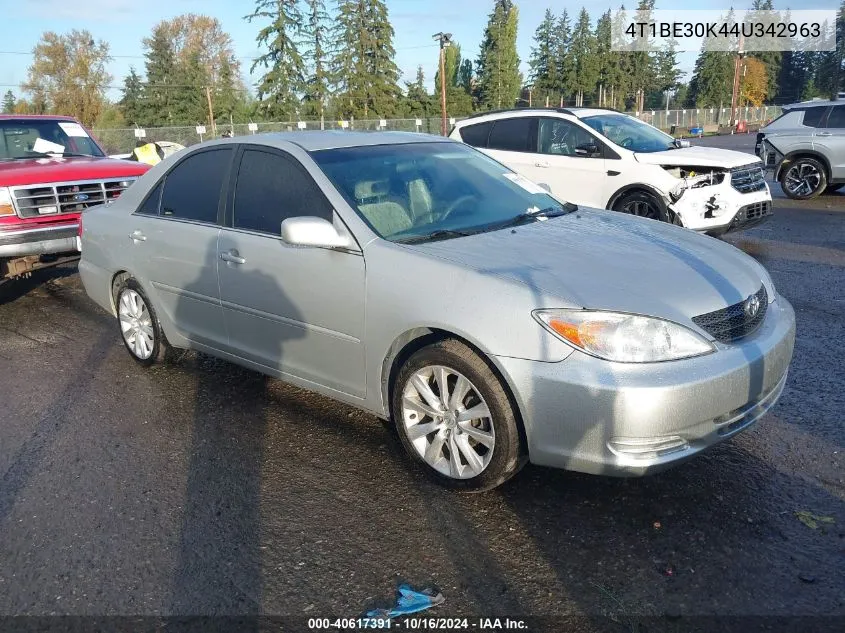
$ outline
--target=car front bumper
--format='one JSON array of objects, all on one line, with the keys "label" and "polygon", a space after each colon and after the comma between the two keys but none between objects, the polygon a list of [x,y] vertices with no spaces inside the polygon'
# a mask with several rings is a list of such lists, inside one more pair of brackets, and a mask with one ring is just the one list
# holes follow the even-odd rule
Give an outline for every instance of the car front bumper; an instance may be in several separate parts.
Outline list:
[{"label": "car front bumper", "polygon": [[772,197],[768,185],[759,191],[748,193],[742,193],[732,188],[728,182],[720,185],[686,190],[679,200],[667,206],[681,218],[682,225],[693,230],[713,235],[720,235],[728,232],[752,227],[768,220],[772,215]]},{"label": "car front bumper", "polygon": [[764,323],[754,334],[735,344],[717,344],[717,351],[701,357],[661,363],[636,364],[610,363],[576,351],[563,361],[551,363],[496,357],[496,363],[512,387],[525,425],[531,463],[596,474],[619,476],[637,476],[656,472],[686,459],[750,426],[776,402],[784,386],[793,350],[795,331],[794,309],[779,295],[768,307]]},{"label": "car front bumper", "polygon": [[65,253],[79,250],[76,242],[78,223],[56,226],[19,229],[4,231],[0,231],[0,256],[5,258]]}]

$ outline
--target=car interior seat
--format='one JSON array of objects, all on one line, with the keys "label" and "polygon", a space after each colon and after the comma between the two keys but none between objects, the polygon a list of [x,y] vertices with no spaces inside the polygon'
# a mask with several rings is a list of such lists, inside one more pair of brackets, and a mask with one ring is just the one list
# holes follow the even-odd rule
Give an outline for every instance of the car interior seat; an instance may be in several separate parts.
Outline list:
[{"label": "car interior seat", "polygon": [[413,224],[408,210],[394,198],[389,195],[389,181],[371,181],[367,180],[356,183],[354,191],[357,205],[360,211],[373,227],[383,236],[388,236],[411,228]]}]

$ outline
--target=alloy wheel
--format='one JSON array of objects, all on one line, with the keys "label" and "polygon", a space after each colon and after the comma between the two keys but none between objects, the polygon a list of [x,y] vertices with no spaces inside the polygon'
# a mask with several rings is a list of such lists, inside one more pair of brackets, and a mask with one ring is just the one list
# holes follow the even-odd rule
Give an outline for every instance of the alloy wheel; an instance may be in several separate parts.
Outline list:
[{"label": "alloy wheel", "polygon": [[120,296],[118,309],[118,313],[122,335],[130,351],[139,359],[146,360],[152,356],[155,345],[155,335],[149,310],[140,294],[130,288],[123,291]]},{"label": "alloy wheel", "polygon": [[443,475],[456,479],[467,479],[478,476],[487,468],[493,455],[495,443],[495,433],[490,410],[480,392],[465,376],[450,368],[438,365],[424,367],[412,374],[404,387],[401,414],[405,432],[410,443],[427,464]]},{"label": "alloy wheel", "polygon": [[802,162],[798,162],[789,167],[784,180],[784,186],[790,194],[797,196],[810,196],[820,185],[822,176],[817,167],[810,163]]}]

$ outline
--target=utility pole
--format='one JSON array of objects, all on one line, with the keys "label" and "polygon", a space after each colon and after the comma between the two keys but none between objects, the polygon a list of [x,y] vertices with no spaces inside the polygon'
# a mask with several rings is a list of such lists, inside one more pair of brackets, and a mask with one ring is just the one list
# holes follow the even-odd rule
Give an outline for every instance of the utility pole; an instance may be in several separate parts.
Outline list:
[{"label": "utility pole", "polygon": [[744,37],[740,35],[737,55],[735,59],[735,68],[732,95],[731,106],[730,126],[733,127],[737,124],[736,118],[737,102],[739,93],[740,81],[740,68],[742,64],[744,41]]},{"label": "utility pole", "polygon": [[445,48],[451,45],[452,38],[452,34],[441,32],[432,36],[433,39],[438,40],[440,45],[439,54],[440,82],[441,118],[441,133],[444,137],[448,135],[447,122],[446,99],[445,55]]},{"label": "utility pole", "polygon": [[213,112],[210,86],[206,86],[206,93],[208,104],[210,125],[212,132],[213,137],[217,137],[216,129]]}]

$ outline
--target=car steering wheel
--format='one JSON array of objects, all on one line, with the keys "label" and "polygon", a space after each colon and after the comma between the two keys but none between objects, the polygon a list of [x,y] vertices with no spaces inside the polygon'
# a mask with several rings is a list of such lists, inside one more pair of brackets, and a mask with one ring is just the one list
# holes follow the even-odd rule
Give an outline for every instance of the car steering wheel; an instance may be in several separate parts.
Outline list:
[{"label": "car steering wheel", "polygon": [[443,214],[440,219],[441,221],[447,219],[459,208],[464,204],[471,201],[475,201],[475,196],[471,195],[462,195],[450,204]]},{"label": "car steering wheel", "polygon": [[632,146],[634,142],[632,138],[631,137],[627,137],[620,142],[620,146],[627,149],[631,146]]}]

